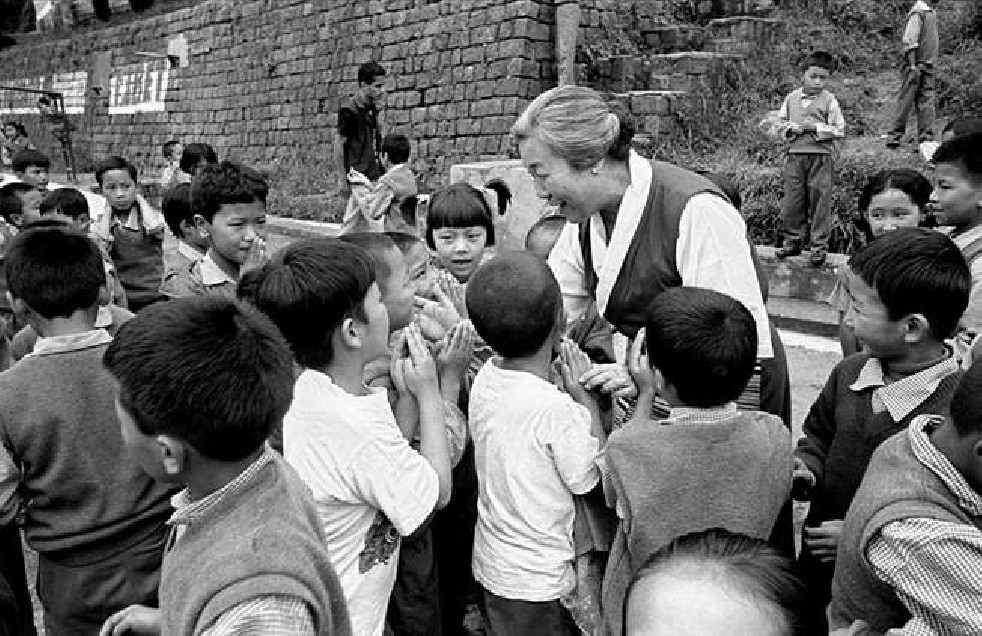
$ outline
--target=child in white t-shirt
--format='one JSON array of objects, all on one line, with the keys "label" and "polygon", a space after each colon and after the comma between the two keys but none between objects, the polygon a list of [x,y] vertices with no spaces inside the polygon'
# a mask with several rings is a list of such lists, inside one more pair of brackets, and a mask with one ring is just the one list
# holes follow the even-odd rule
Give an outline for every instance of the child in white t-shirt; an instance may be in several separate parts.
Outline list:
[{"label": "child in white t-shirt", "polygon": [[[574,516],[573,496],[591,491],[600,482],[595,460],[604,437],[596,401],[576,380],[590,366],[587,356],[568,343],[560,343],[564,323],[559,286],[545,262],[530,253],[514,252],[501,255],[476,270],[466,293],[467,309],[478,333],[498,354],[481,367],[471,390],[469,425],[474,442],[479,486],[478,517],[472,562],[475,579],[483,586],[491,634],[575,634],[571,616],[559,600],[575,587],[573,530]],[[549,381],[553,360],[561,349],[559,368],[566,394]]]},{"label": "child in white t-shirt", "polygon": [[386,610],[395,579],[401,537],[416,533],[436,510],[444,506],[451,496],[451,467],[444,428],[444,410],[434,363],[416,326],[406,328],[408,353],[394,357],[391,372],[401,400],[418,403],[419,452],[413,450],[395,419],[385,389],[370,389],[362,381],[365,364],[387,353],[390,317],[382,298],[372,257],[358,246],[335,239],[314,239],[293,243],[263,268],[245,274],[238,291],[273,319],[288,340],[302,370],[294,389],[294,400],[284,419],[284,456],[311,489],[324,527],[330,558],[340,578],[355,635],[379,636],[383,633]]}]

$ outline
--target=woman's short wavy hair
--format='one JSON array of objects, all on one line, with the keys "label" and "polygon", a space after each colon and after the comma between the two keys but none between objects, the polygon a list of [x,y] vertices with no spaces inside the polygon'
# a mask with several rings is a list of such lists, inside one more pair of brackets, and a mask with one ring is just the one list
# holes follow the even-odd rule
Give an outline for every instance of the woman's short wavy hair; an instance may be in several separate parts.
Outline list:
[{"label": "woman's short wavy hair", "polygon": [[591,167],[608,157],[615,160],[626,161],[630,150],[630,143],[635,131],[634,126],[625,112],[605,101],[599,93],[589,88],[577,86],[560,86],[544,92],[531,102],[512,127],[511,132],[517,143],[536,135],[556,154],[562,157],[576,170],[583,170]]}]

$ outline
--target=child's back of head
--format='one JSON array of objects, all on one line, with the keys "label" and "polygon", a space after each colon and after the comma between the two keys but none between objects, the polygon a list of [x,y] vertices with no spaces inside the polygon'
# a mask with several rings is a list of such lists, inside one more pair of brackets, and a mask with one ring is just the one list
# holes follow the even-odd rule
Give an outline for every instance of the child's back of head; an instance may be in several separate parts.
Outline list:
[{"label": "child's back of head", "polygon": [[79,231],[58,227],[45,227],[25,230],[12,241],[5,258],[7,282],[11,296],[44,319],[67,318],[81,310],[93,310],[97,308],[100,290],[106,283],[104,264],[99,249],[93,241]]},{"label": "child's back of head", "polygon": [[534,355],[546,345],[554,344],[553,337],[562,326],[562,300],[557,281],[546,263],[535,255],[525,252],[504,252],[479,268],[474,274],[466,292],[467,310],[477,332],[490,347],[505,358],[520,358]]},{"label": "child's back of head", "polygon": [[322,370],[334,360],[335,354],[331,339],[346,317],[365,322],[364,300],[375,279],[375,267],[371,257],[361,248],[351,243],[331,238],[299,240],[278,252],[265,267],[245,273],[239,284],[238,293],[240,298],[253,304],[273,320],[288,342],[298,363],[305,367]]},{"label": "child's back of head", "polygon": [[189,183],[183,183],[170,188],[164,193],[161,203],[161,211],[168,227],[174,236],[179,239],[183,239],[185,235],[184,226],[193,225],[193,219],[194,215],[191,203],[191,187]]},{"label": "child's back of head", "polygon": [[[805,586],[796,573],[793,561],[761,540],[733,533],[720,527],[680,536],[651,556],[637,571],[628,589],[624,611],[626,633],[699,634],[738,632],[788,636],[818,635],[815,614]],[[715,611],[705,612],[706,607],[713,607]]]},{"label": "child's back of head", "polygon": [[527,232],[525,240],[525,249],[543,259],[547,260],[561,233],[566,223],[565,217],[558,215],[549,215],[537,220]]},{"label": "child's back of head", "polygon": [[406,163],[409,159],[411,151],[411,144],[406,136],[399,134],[388,134],[383,139],[379,152],[387,157],[389,163],[396,165]]},{"label": "child's back of head", "polygon": [[[259,451],[277,424],[281,421],[292,399],[293,363],[289,348],[277,328],[254,308],[226,299],[193,296],[150,306],[122,327],[105,353],[105,365],[119,383],[119,403],[143,436],[167,436],[181,440],[207,461],[236,463]],[[187,475],[169,475],[140,461],[154,478],[185,482]]]},{"label": "child's back of head", "polygon": [[202,168],[207,165],[218,164],[218,157],[213,147],[205,143],[191,143],[184,147],[183,151],[180,158],[179,166],[182,171],[190,175],[194,175]]},{"label": "child's back of head", "polygon": [[712,290],[690,287],[676,287],[659,294],[651,305],[646,322],[646,344],[650,366],[661,374],[665,382],[671,386],[682,405],[702,408],[719,407],[737,399],[746,387],[753,373],[757,352],[757,334],[755,320],[747,308],[738,301],[724,294]]},{"label": "child's back of head", "polygon": [[83,232],[88,232],[91,220],[91,216],[87,200],[81,192],[74,188],[59,188],[48,193],[41,202],[39,210],[41,217],[61,218],[71,223],[73,227]]},{"label": "child's back of head", "polygon": [[[884,234],[867,245],[850,258],[848,263],[852,272],[876,293],[886,312],[888,321],[897,321],[907,316],[920,315],[929,323],[927,338],[939,343],[952,335],[968,303],[971,281],[970,271],[959,249],[949,238],[937,232],[923,228],[903,228]],[[855,311],[862,312],[864,308],[859,307]]]}]

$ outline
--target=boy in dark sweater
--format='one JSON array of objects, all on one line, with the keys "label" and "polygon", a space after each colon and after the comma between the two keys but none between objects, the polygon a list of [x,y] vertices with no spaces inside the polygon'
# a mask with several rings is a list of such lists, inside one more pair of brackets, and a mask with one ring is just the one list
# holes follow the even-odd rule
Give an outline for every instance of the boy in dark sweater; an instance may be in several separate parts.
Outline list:
[{"label": "boy in dark sweater", "polygon": [[978,576],[982,563],[982,365],[974,365],[963,377],[952,398],[950,418],[926,415],[913,420],[907,431],[895,435],[877,449],[847,515],[838,555],[829,614],[833,629],[847,628],[860,619],[877,632],[904,633],[982,634],[982,577]]},{"label": "boy in dark sweater", "polygon": [[843,519],[877,445],[902,430],[920,413],[945,414],[961,374],[958,363],[943,341],[952,335],[967,304],[970,284],[969,270],[956,245],[945,236],[924,228],[906,228],[887,233],[860,250],[849,260],[849,289],[852,305],[844,320],[868,348],[843,360],[835,368],[804,422],[803,437],[797,445],[795,464],[795,489],[797,498],[810,498],[811,506],[805,525],[801,558],[802,570],[816,602],[827,603]]},{"label": "boy in dark sweater", "polygon": [[274,426],[281,421],[291,402],[294,375],[291,351],[274,325],[254,309],[224,298],[187,298],[152,306],[125,325],[105,354],[105,365],[117,381],[116,406],[127,451],[150,475],[161,482],[187,485],[176,497],[160,585],[160,609],[133,605],[111,616],[102,629],[103,636],[142,633],[193,635],[247,633],[313,635],[351,634],[338,580],[330,563],[313,500],[293,470],[265,442]]},{"label": "boy in dark sweater", "polygon": [[[659,294],[648,313],[645,329],[632,346],[629,365],[639,387],[638,404],[651,405],[655,389],[670,405],[669,417],[653,419],[641,408],[623,428],[611,434],[604,452],[604,488],[620,520],[604,579],[602,608],[611,634],[622,634],[621,617],[625,591],[633,571],[655,552],[678,535],[718,527],[765,540],[771,535],[779,514],[790,496],[792,464],[790,433],[780,418],[769,413],[738,410],[736,401],[753,375],[757,349],[757,334],[754,317],[738,300],[708,289],[677,287]],[[647,356],[641,354],[642,342],[647,346]]]},{"label": "boy in dark sweater", "polygon": [[[105,330],[94,328],[100,292],[105,284],[105,272],[98,247],[90,239],[73,230],[57,227],[26,230],[15,238],[7,252],[6,267],[13,308],[40,336],[36,346],[16,367],[0,375],[0,439],[11,461],[0,474],[0,527],[11,524],[23,506],[23,532],[29,545],[39,553],[38,590],[45,613],[47,634],[95,633],[110,614],[132,603],[155,604],[169,510],[169,489],[148,479],[135,462],[123,456],[123,443],[115,413],[112,378],[102,367],[102,356],[112,338]],[[26,496],[19,503],[17,493]]]}]

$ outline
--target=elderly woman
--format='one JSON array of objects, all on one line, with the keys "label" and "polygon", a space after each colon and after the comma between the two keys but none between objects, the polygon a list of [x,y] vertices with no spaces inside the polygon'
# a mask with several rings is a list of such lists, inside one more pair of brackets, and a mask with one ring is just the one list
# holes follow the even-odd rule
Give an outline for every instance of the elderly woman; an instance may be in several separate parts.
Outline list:
[{"label": "elderly woman", "polygon": [[[754,317],[757,329],[759,366],[740,402],[740,407],[773,412],[790,425],[790,394],[783,348],[765,310],[766,281],[747,236],[744,221],[723,190],[707,178],[670,164],[646,159],[631,149],[632,126],[612,112],[599,94],[585,87],[562,86],[543,93],[529,105],[512,128],[523,162],[534,181],[539,196],[551,200],[568,222],[547,261],[560,284],[568,317],[573,320],[595,301],[599,312],[624,336],[633,337],[644,324],[647,306],[663,291],[674,286],[694,286],[720,291],[742,302]],[[596,369],[582,381],[617,395],[630,394],[633,384],[622,366]],[[776,525],[773,540],[793,554],[790,502]]]},{"label": "elderly woman", "polygon": [[[790,402],[783,350],[767,315],[753,249],[747,239],[744,221],[721,189],[704,177],[664,162],[648,161],[630,148],[634,128],[614,114],[598,93],[585,87],[562,86],[543,93],[529,105],[512,128],[524,164],[533,178],[538,194],[554,203],[568,222],[548,261],[560,285],[569,319],[579,316],[592,300],[617,331],[632,338],[643,324],[647,306],[664,289],[682,285],[709,288],[735,297],[749,309],[757,323],[760,369],[740,404],[778,414],[790,425]],[[605,368],[593,382],[623,392],[629,382],[625,373]]]}]

